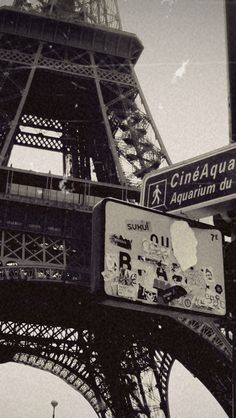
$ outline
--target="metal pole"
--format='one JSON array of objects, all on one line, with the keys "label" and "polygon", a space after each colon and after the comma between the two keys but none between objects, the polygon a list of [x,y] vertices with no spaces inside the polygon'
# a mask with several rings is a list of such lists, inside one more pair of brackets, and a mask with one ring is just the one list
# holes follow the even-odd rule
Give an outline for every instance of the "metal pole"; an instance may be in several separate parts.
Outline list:
[{"label": "metal pole", "polygon": [[236,322],[234,321],[232,325],[232,351],[233,349],[232,358],[232,418],[235,418],[236,416]]},{"label": "metal pole", "polygon": [[53,406],[53,411],[52,418],[55,418],[55,409],[58,404],[58,402],[54,400],[51,401],[52,408]]}]

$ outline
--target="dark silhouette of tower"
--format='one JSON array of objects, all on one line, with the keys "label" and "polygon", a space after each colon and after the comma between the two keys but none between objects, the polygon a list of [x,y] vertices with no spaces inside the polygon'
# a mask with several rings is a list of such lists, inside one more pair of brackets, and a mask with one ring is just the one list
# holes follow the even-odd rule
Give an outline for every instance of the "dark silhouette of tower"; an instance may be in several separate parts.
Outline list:
[{"label": "dark silhouette of tower", "polygon": [[116,1],[112,0],[100,1],[37,1],[14,1],[11,7],[2,7],[1,14],[2,35],[1,42],[1,60],[2,64],[1,83],[1,116],[2,120],[1,139],[1,165],[7,165],[12,149],[15,144],[29,147],[61,152],[64,160],[64,175],[114,184],[136,185],[139,179],[151,168],[158,168],[163,161],[170,161],[150,113],[134,72],[133,67],[142,51],[142,45],[136,36],[122,31]]},{"label": "dark silhouette of tower", "polygon": [[[16,361],[47,370],[61,377],[86,397],[100,417],[128,418],[169,416],[168,399],[168,382],[173,361],[177,359],[202,380],[227,411],[231,409],[231,350],[229,333],[223,334],[218,323],[195,318],[116,309],[101,304],[90,291],[91,231],[92,207],[106,196],[139,202],[139,185],[144,174],[170,161],[147,105],[133,68],[144,47],[135,35],[122,31],[116,0],[17,0],[1,2],[0,15],[0,286],[0,362]],[[63,155],[63,176],[17,169],[8,165],[15,145],[50,151],[57,152]]]}]

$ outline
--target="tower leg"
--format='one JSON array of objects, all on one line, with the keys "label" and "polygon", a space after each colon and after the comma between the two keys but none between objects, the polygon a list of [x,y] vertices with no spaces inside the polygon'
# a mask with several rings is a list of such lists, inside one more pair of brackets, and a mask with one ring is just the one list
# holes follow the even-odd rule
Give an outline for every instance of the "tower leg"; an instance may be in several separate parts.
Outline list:
[{"label": "tower leg", "polygon": [[232,346],[233,350],[232,369],[232,418],[235,418],[236,414],[236,324],[233,324],[232,329]]},{"label": "tower leg", "polygon": [[11,122],[11,126],[6,138],[0,154],[0,166],[3,165],[7,165],[10,155],[11,150],[13,146],[13,141],[16,130],[18,128],[19,122],[25,102],[31,86],[37,66],[42,50],[43,46],[41,42],[38,47],[38,49],[35,55],[35,57],[32,68],[31,68],[25,88],[13,121]]}]

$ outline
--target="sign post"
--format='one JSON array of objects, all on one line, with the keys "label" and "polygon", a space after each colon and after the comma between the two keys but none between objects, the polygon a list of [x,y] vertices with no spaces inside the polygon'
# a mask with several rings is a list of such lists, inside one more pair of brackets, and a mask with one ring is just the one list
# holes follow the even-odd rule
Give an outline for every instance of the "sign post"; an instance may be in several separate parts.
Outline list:
[{"label": "sign post", "polygon": [[233,351],[232,366],[232,418],[234,418],[236,415],[236,324],[234,319],[232,326],[232,347]]},{"label": "sign post", "polygon": [[[185,215],[194,218],[203,218],[207,216],[221,213],[226,211],[235,210],[236,204],[236,145],[230,145],[220,149],[196,158],[146,175],[144,179],[141,197],[141,205],[164,212]],[[231,326],[233,358],[232,363],[232,418],[236,417],[236,323],[234,318]],[[235,252],[231,255],[235,258]],[[232,269],[232,263],[229,269]]]},{"label": "sign post", "polygon": [[236,146],[232,145],[184,162],[179,164],[175,164],[167,168],[145,175],[141,197],[141,205],[160,211],[181,214],[187,213],[190,217],[201,218],[218,213],[224,210],[229,210],[235,206],[236,194]]},{"label": "sign post", "polygon": [[138,305],[145,310],[142,306],[182,309],[186,311],[225,316],[225,296],[221,232],[216,229],[204,224],[179,218],[112,199],[106,199],[95,207],[93,215],[93,247],[92,251],[93,267],[93,291],[101,290],[105,297],[128,302]]}]

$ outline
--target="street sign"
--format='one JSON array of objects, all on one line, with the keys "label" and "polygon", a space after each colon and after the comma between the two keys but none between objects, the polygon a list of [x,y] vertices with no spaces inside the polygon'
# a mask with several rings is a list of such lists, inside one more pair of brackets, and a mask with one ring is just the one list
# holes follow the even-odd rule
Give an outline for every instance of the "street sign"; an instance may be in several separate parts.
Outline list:
[{"label": "street sign", "polygon": [[190,216],[200,218],[218,213],[235,208],[236,190],[236,146],[232,145],[219,149],[215,151],[181,163],[175,164],[167,168],[153,172],[145,176],[143,183],[141,198],[141,205],[164,212],[169,212],[177,214],[182,214],[186,213]]},{"label": "street sign", "polygon": [[143,305],[156,308],[177,308],[206,314],[225,315],[225,296],[222,245],[222,239],[220,231],[203,223],[187,220],[116,200],[107,199],[95,206],[93,217],[92,255],[93,273],[93,292],[100,291],[108,298],[115,298],[138,305],[144,311]]}]

